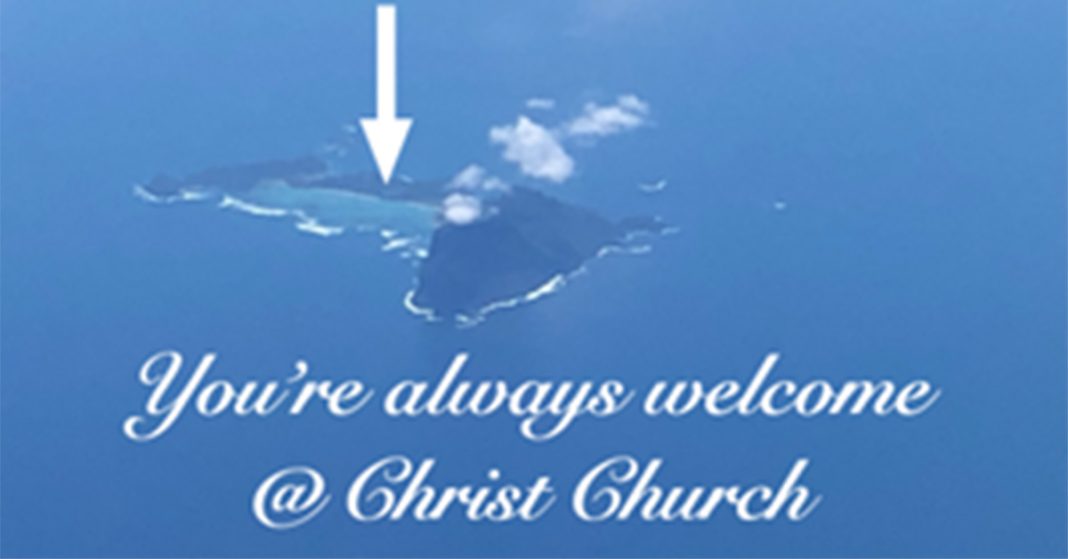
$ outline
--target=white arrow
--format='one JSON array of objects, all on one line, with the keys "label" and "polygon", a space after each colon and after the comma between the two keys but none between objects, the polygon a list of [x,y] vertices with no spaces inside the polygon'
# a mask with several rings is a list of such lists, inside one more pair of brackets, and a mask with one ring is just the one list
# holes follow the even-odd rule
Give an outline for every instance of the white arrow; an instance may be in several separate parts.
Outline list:
[{"label": "white arrow", "polygon": [[396,113],[396,7],[392,5],[377,5],[376,22],[377,44],[376,50],[377,90],[377,115],[373,118],[362,118],[360,121],[383,182],[388,185],[412,124],[412,118],[397,118]]}]

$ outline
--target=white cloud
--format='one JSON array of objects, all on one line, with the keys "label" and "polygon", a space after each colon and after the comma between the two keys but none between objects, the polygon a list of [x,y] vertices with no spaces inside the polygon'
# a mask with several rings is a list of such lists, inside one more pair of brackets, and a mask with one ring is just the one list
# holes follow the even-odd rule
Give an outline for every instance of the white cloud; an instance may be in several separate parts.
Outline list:
[{"label": "white cloud", "polygon": [[476,190],[488,191],[501,190],[505,191],[510,189],[510,185],[497,177],[488,174],[486,170],[480,166],[475,164],[471,164],[462,170],[446,185],[448,189],[465,190]]},{"label": "white cloud", "polygon": [[657,181],[652,183],[639,183],[638,187],[642,192],[649,193],[654,193],[659,192],[663,190],[667,187],[668,183],[667,179],[661,179]]},{"label": "white cloud", "polygon": [[484,168],[474,164],[471,164],[459,172],[447,185],[448,188],[469,189],[476,188],[480,185],[486,173]]},{"label": "white cloud", "polygon": [[616,134],[639,127],[646,124],[649,111],[649,104],[634,95],[627,95],[619,96],[615,104],[604,106],[593,103],[587,103],[584,107],[582,115],[564,124],[562,129],[565,134],[572,137],[578,137],[589,136],[602,137]]},{"label": "white cloud", "polygon": [[542,126],[521,114],[514,125],[504,125],[491,128],[489,134],[490,142],[505,146],[503,156],[505,160],[517,163],[524,174],[558,183],[567,179],[574,172],[574,162],[562,147],[554,134]]},{"label": "white cloud", "polygon": [[510,190],[511,186],[509,184],[495,176],[488,176],[481,186],[485,190],[500,190],[505,191]]},{"label": "white cloud", "polygon": [[555,100],[550,98],[531,98],[526,101],[525,106],[530,109],[543,110],[552,110],[555,106]]},{"label": "white cloud", "polygon": [[477,220],[482,215],[482,205],[480,200],[476,197],[464,194],[454,193],[445,198],[442,203],[442,214],[445,220],[456,225],[467,225]]},{"label": "white cloud", "polygon": [[[504,145],[503,158],[519,165],[521,172],[527,176],[559,183],[568,179],[574,173],[575,163],[562,144],[571,141],[573,145],[590,147],[595,139],[625,132],[648,124],[649,104],[632,93],[618,96],[614,104],[602,105],[590,102],[585,105],[581,114],[550,129],[543,126],[524,115],[520,115],[515,123],[493,127],[488,132],[491,143]],[[464,170],[454,180],[455,188],[486,189],[495,184],[508,186],[494,177],[487,177],[484,170],[475,165]],[[547,98],[531,98],[526,101],[527,107],[533,109],[550,109],[555,107],[555,100]]]},{"label": "white cloud", "polygon": [[617,101],[621,107],[644,114],[649,111],[649,107],[648,103],[642,100],[633,94],[626,94],[619,97]]}]

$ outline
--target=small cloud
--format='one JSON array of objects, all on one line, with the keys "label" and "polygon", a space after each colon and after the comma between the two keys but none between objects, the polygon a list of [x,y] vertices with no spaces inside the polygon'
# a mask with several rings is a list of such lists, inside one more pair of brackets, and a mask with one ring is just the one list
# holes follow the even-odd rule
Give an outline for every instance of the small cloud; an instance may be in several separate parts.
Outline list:
[{"label": "small cloud", "polygon": [[498,190],[505,191],[510,190],[511,186],[509,184],[495,176],[490,176],[483,182],[482,189],[489,191]]},{"label": "small cloud", "polygon": [[471,164],[462,170],[446,185],[448,189],[482,191],[505,191],[510,189],[510,185],[497,177],[488,174],[486,170],[480,166],[475,164]]},{"label": "small cloud", "polygon": [[321,151],[328,157],[345,158],[348,154],[348,150],[346,146],[338,142],[328,142],[321,147]]},{"label": "small cloud", "polygon": [[525,106],[530,109],[541,110],[552,110],[555,106],[555,100],[550,98],[532,98],[525,101]]},{"label": "small cloud", "polygon": [[476,197],[464,194],[454,193],[445,198],[442,203],[442,214],[445,220],[450,223],[456,225],[467,225],[477,220],[482,215],[482,202]]},{"label": "small cloud", "polygon": [[504,159],[518,164],[522,173],[530,176],[559,183],[567,179],[574,172],[574,162],[562,147],[554,134],[539,124],[521,114],[514,125],[504,125],[491,128],[489,135],[491,143],[504,145]]},{"label": "small cloud", "polygon": [[[567,143],[581,147],[592,146],[595,139],[625,132],[648,124],[649,104],[632,93],[618,96],[614,103],[607,105],[587,102],[580,115],[548,129],[524,115],[520,115],[514,124],[491,127],[489,134],[491,143],[504,145],[503,159],[519,165],[521,172],[525,175],[558,183],[564,182],[574,173],[575,162],[563,146]],[[547,98],[531,98],[526,101],[527,107],[533,109],[550,109],[555,107],[555,100]],[[489,183],[500,179],[476,177],[472,175],[464,180]],[[662,189],[667,183],[656,188]]]},{"label": "small cloud", "polygon": [[481,183],[486,173],[483,168],[475,164],[471,164],[459,172],[448,184],[448,188],[470,189],[475,188]]},{"label": "small cloud", "polygon": [[619,96],[615,104],[603,106],[595,103],[588,103],[584,106],[583,113],[563,126],[562,130],[567,136],[576,137],[602,137],[616,134],[639,127],[646,124],[649,111],[649,104],[634,95],[627,95]]},{"label": "small cloud", "polygon": [[667,179],[661,179],[653,183],[640,183],[638,186],[639,190],[646,193],[654,193],[659,192],[663,190],[667,187],[668,183]]},{"label": "small cloud", "polygon": [[648,103],[642,100],[635,95],[631,94],[626,94],[619,97],[617,101],[619,106],[625,109],[644,114],[648,113],[649,109]]},{"label": "small cloud", "polygon": [[788,207],[786,202],[781,200],[778,200],[773,203],[773,208],[777,211],[785,211]]}]

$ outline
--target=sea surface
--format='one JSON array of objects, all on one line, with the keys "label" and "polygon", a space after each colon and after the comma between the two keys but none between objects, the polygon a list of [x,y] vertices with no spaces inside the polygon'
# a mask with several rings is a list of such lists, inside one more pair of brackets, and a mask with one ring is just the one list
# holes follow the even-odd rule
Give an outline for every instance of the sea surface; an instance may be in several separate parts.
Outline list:
[{"label": "sea surface", "polygon": [[[447,180],[470,163],[612,217],[655,213],[679,229],[643,254],[602,257],[560,291],[467,328],[425,323],[404,309],[413,263],[384,252],[378,234],[314,235],[283,221],[190,204],[152,205],[133,195],[134,185],[162,172],[180,176],[209,166],[315,154],[373,108],[373,2],[8,1],[2,5],[2,349],[0,360],[1,552],[7,556],[1060,556],[1066,550],[1066,182],[1065,5],[1061,2],[704,2],[399,2],[399,112],[416,120],[397,172],[421,179]],[[220,354],[215,370],[231,378],[282,379],[301,358],[323,377],[361,379],[380,387],[403,377],[436,378],[457,351],[471,352],[470,378],[619,379],[640,388],[659,378],[747,378],[768,351],[783,353],[776,375],[798,379],[928,378],[944,390],[938,403],[920,418],[750,418],[654,420],[629,412],[608,420],[582,418],[558,439],[538,444],[520,437],[513,419],[395,420],[370,412],[342,421],[322,413],[254,419],[185,417],[163,439],[140,445],[122,436],[121,421],[140,410],[148,393],[135,377],[142,361],[161,349]],[[664,458],[664,482],[695,483],[777,481],[797,457],[812,460],[805,480],[824,496],[818,509],[802,523],[744,524],[728,514],[696,524],[582,523],[570,515],[567,489],[591,465],[619,453]],[[479,482],[491,466],[520,481],[547,471],[565,491],[551,513],[533,524],[476,525],[455,514],[438,523],[356,523],[340,509],[344,484],[371,461],[392,453],[437,458],[441,480]],[[486,131],[521,114],[552,123],[626,93],[650,103],[649,122],[637,130],[570,148],[577,171],[562,185],[530,180],[501,158]],[[298,530],[276,534],[255,523],[248,503],[259,480],[288,464],[313,464],[337,486],[334,507]],[[347,164],[370,171],[371,159],[356,143]],[[532,96],[556,100],[551,112],[523,106]]]}]

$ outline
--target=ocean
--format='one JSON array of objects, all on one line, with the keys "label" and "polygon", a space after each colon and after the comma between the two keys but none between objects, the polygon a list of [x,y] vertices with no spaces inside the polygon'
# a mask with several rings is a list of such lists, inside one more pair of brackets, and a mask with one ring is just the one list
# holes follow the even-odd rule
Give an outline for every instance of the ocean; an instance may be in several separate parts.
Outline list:
[{"label": "ocean", "polygon": [[[373,2],[4,1],[2,8],[2,350],[0,354],[3,556],[761,556],[1057,556],[1066,554],[1066,420],[1066,11],[1062,2],[684,2],[398,3],[399,112],[416,120],[397,171],[420,179],[447,180],[470,164],[613,218],[657,214],[678,231],[651,241],[649,253],[597,258],[561,289],[531,304],[494,313],[473,328],[426,322],[404,309],[414,264],[386,251],[375,232],[320,236],[296,229],[292,220],[252,216],[202,203],[151,205],[135,196],[133,186],[161,173],[181,176],[207,167],[316,153],[374,107]],[[661,378],[706,379],[749,376],[768,352],[782,353],[776,375],[798,379],[927,378],[943,390],[939,402],[921,417],[648,418],[633,409],[610,419],[583,418],[551,442],[529,442],[511,417],[403,419],[365,412],[343,420],[314,409],[299,417],[185,417],[162,439],[140,445],[122,436],[122,421],[143,409],[149,391],[136,378],[142,362],[164,348],[182,352],[189,361],[217,351],[220,377],[284,379],[302,358],[320,378],[357,378],[381,388],[402,378],[436,379],[456,353],[469,352],[468,378],[621,380],[640,389]],[[569,513],[569,489],[590,466],[618,453],[663,460],[664,481],[686,484],[779,480],[796,458],[811,460],[805,479],[823,498],[804,522],[744,523],[726,514],[698,523],[582,522]],[[483,482],[490,467],[517,481],[549,472],[561,490],[554,510],[535,523],[474,523],[455,513],[437,522],[358,523],[343,512],[344,486],[367,464],[390,454],[435,458],[442,482]],[[632,131],[568,145],[575,173],[560,184],[523,176],[488,139],[488,130],[524,115],[552,124],[629,93],[649,104],[648,119]],[[313,465],[337,487],[329,511],[296,530],[274,533],[254,521],[249,501],[262,478],[292,463]],[[354,169],[374,169],[358,141],[345,161]],[[554,99],[552,110],[524,106],[534,97]],[[667,186],[651,194],[638,186],[662,180]]]}]

